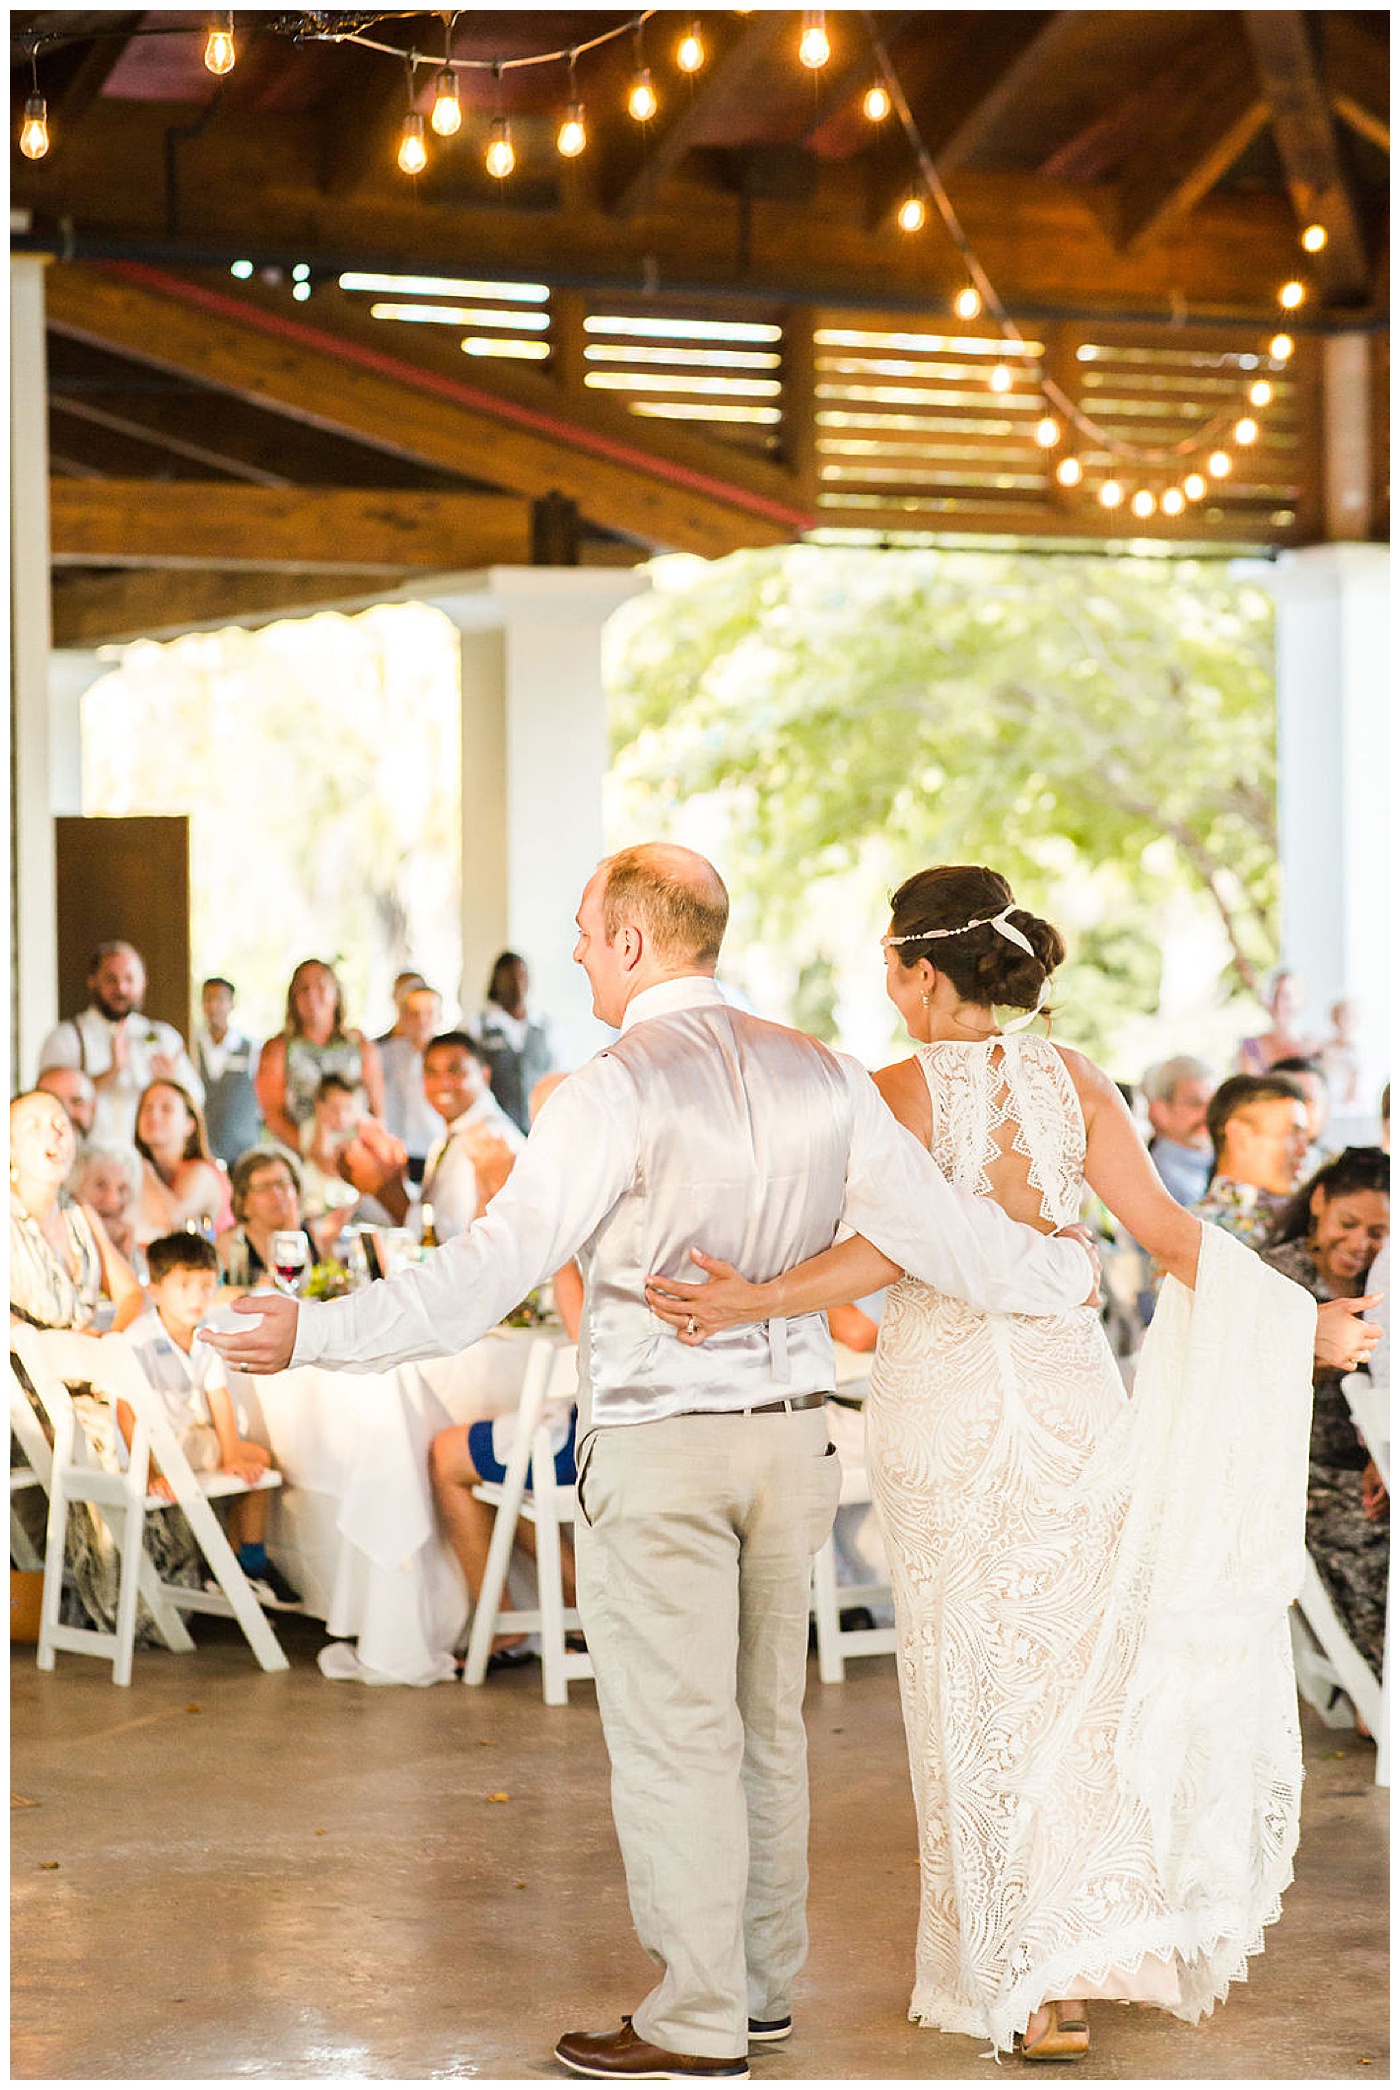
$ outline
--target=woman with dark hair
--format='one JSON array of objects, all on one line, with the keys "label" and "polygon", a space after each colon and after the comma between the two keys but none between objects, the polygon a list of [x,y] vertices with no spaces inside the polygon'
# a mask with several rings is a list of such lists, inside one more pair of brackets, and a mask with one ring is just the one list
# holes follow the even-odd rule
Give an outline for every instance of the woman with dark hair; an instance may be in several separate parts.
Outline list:
[{"label": "woman with dark hair", "polygon": [[[1214,1595],[1236,1560],[1224,1510],[1196,1534],[1196,1474],[1232,1462],[1206,1455],[1240,1415],[1173,1362],[1195,1336],[1197,1270],[1211,1314],[1227,1290],[1264,1294],[1293,1376],[1276,1401],[1276,1438],[1302,1443],[1313,1312],[1290,1286],[1271,1282],[1250,1253],[1184,1211],[1161,1184],[1116,1085],[1082,1054],[1027,1033],[1065,951],[1058,930],[1017,905],[1005,878],[981,866],[943,866],[918,873],[895,893],[885,948],[887,988],[917,1052],[875,1077],[888,1105],[957,1186],[994,1198],[1011,1217],[1050,1233],[1077,1220],[1086,1183],[1172,1277],[1149,1340],[1161,1367],[1139,1366],[1139,1398],[1130,1406],[1096,1312],[1084,1308],[1052,1318],[982,1314],[907,1277],[858,1236],[763,1286],[698,1253],[708,1286],[652,1279],[647,1296],[687,1343],[739,1321],[779,1320],[890,1285],[866,1407],[869,1468],[894,1582],[901,1690],[919,1830],[922,1893],[911,2018],[1046,2061],[1088,2051],[1087,1996],[1150,2002],[1194,2022],[1240,1976],[1288,1878],[1300,1775],[1285,1596],[1270,1592],[1211,1672],[1217,1699],[1198,1717],[1187,1642],[1158,1636],[1147,1592],[1187,1554],[1174,1586]],[[1258,1475],[1263,1535],[1242,1572],[1288,1582],[1301,1532],[1301,1501],[1270,1514],[1287,1481]],[[1243,1705],[1248,1748],[1232,1746]]]},{"label": "woman with dark hair", "polygon": [[142,1159],[142,1186],[135,1216],[135,1239],[140,1246],[192,1223],[207,1225],[212,1233],[228,1222],[229,1204],[227,1181],[211,1157],[200,1109],[181,1085],[165,1078],[149,1083],[138,1100],[135,1127],[135,1146]]},{"label": "woman with dark hair", "polygon": [[[1316,1365],[1308,1473],[1307,1546],[1333,1607],[1379,1681],[1382,1673],[1389,1549],[1389,1500],[1379,1472],[1356,1433],[1337,1368]],[[1264,1260],[1322,1301],[1365,1292],[1369,1272],[1389,1233],[1389,1160],[1379,1147],[1347,1149],[1312,1175],[1280,1215]]]},{"label": "woman with dark hair", "polygon": [[301,1152],[302,1128],[312,1119],[316,1092],[326,1075],[335,1075],[353,1087],[363,1086],[371,1113],[382,1117],[384,1104],[383,1075],[376,1046],[359,1031],[345,1027],[343,993],[336,973],[325,962],[309,958],[296,966],[289,983],[283,1032],[265,1041],[254,1085],[267,1132],[294,1152]]},{"label": "woman with dark hair", "polygon": [[531,1016],[528,1010],[529,972],[525,959],[509,949],[500,953],[492,967],[486,1001],[478,1022],[477,1041],[491,1073],[492,1096],[523,1134],[530,1130],[529,1101],[537,1083],[558,1066],[558,1056],[547,1020]]}]

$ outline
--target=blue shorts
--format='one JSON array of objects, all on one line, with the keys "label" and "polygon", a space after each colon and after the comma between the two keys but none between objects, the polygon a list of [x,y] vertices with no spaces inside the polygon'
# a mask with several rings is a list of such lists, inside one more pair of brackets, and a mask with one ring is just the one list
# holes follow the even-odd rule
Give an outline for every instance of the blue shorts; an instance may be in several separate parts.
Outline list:
[{"label": "blue shorts", "polygon": [[[482,1481],[500,1484],[505,1481],[506,1469],[496,1450],[493,1421],[483,1420],[470,1425],[468,1429],[468,1446],[473,1465]],[[565,1487],[574,1485],[576,1479],[575,1446],[577,1414],[576,1408],[571,1414],[566,1442],[554,1455],[554,1469],[557,1486]],[[533,1488],[533,1461],[526,1472],[526,1489]]]}]

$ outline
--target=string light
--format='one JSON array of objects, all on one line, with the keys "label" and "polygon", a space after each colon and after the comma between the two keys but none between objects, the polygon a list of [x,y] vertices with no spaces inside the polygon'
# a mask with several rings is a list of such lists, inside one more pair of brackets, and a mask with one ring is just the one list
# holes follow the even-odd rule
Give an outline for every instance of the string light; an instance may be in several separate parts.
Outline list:
[{"label": "string light", "polygon": [[1123,489],[1117,480],[1109,479],[1102,484],[1099,490],[1098,497],[1101,505],[1110,510],[1118,508],[1123,499]]},{"label": "string light", "polygon": [[50,139],[45,98],[36,91],[27,96],[19,138],[19,148],[24,157],[36,162],[46,156],[50,148]]},{"label": "string light", "polygon": [[1214,451],[1207,461],[1207,470],[1212,477],[1221,478],[1227,477],[1232,467],[1232,460],[1228,453],[1222,450]]},{"label": "string light", "polygon": [[1283,309],[1290,311],[1298,309],[1305,300],[1305,287],[1300,281],[1293,279],[1283,285],[1278,292],[1278,302]]},{"label": "string light", "polygon": [[511,137],[509,120],[498,114],[492,121],[492,133],[485,157],[487,173],[497,180],[505,180],[513,171],[516,164],[516,156]]},{"label": "string light", "polygon": [[237,280],[248,280],[254,275],[254,263],[248,259],[236,259],[230,266],[230,272]]},{"label": "string light", "polygon": [[635,75],[628,96],[628,112],[635,121],[645,123],[657,114],[659,103],[652,84],[650,70],[642,66]]},{"label": "string light", "polygon": [[954,310],[957,317],[966,320],[975,319],[982,310],[982,302],[980,294],[975,287],[968,285],[959,291],[954,300]]},{"label": "string light", "polygon": [[1132,495],[1131,508],[1134,515],[1145,520],[1154,514],[1157,506],[1156,499],[1149,489],[1140,489]]},{"label": "string light", "polygon": [[1294,344],[1292,338],[1285,333],[1279,333],[1272,338],[1269,350],[1271,359],[1277,362],[1285,362],[1292,355]]},{"label": "string light", "polygon": [[988,380],[990,388],[995,394],[1004,395],[1012,389],[1013,377],[1009,366],[1004,363],[998,363],[993,367]]},{"label": "string light", "polygon": [[216,18],[208,31],[203,58],[204,65],[211,74],[222,76],[232,71],[236,62],[233,17],[232,12],[225,12]]},{"label": "string light", "polygon": [[1163,492],[1160,505],[1163,514],[1172,517],[1178,516],[1184,511],[1185,499],[1183,491],[1176,487],[1170,487]]},{"label": "string light", "polygon": [[900,229],[907,233],[915,233],[923,228],[927,219],[927,208],[922,196],[912,191],[900,205],[897,220]]},{"label": "string light", "polygon": [[587,139],[583,104],[579,101],[570,101],[556,137],[557,150],[564,158],[576,158],[586,149]]},{"label": "string light", "polygon": [[704,65],[706,54],[699,30],[699,22],[692,22],[691,27],[682,38],[676,50],[676,63],[680,70],[689,74],[697,73]]},{"label": "string light", "polygon": [[1079,485],[1083,475],[1083,468],[1079,458],[1067,455],[1056,467],[1055,477],[1061,486],[1069,488]]},{"label": "string light", "polygon": [[1266,407],[1273,398],[1273,387],[1267,380],[1261,379],[1251,385],[1248,396],[1251,404],[1260,408]]},{"label": "string light", "polygon": [[1035,431],[1035,441],[1041,448],[1050,449],[1056,446],[1060,438],[1060,428],[1053,416],[1047,415],[1038,420]]},{"label": "string light", "polygon": [[1257,422],[1249,417],[1245,417],[1235,424],[1233,435],[1235,441],[1243,446],[1248,446],[1256,441],[1259,431]]},{"label": "string light", "polygon": [[1183,481],[1182,490],[1187,499],[1193,501],[1201,499],[1207,491],[1207,481],[1198,471],[1187,475]]},{"label": "string light", "polygon": [[824,10],[808,10],[804,14],[798,54],[801,64],[811,70],[818,70],[826,65],[831,55],[831,48],[826,29]]},{"label": "string light", "polygon": [[411,176],[417,176],[425,170],[427,162],[423,117],[416,111],[410,110],[404,119],[397,155],[397,164],[402,172]]},{"label": "string light", "polygon": [[891,112],[892,104],[888,91],[882,83],[876,82],[869,87],[863,99],[862,108],[867,119],[875,123],[883,122]]},{"label": "string light", "polygon": [[461,130],[462,118],[459,85],[455,71],[446,65],[437,75],[431,119],[432,130],[438,135],[444,137],[454,136]]},{"label": "string light", "polygon": [[1301,236],[1301,245],[1307,253],[1318,253],[1327,245],[1328,235],[1326,227],[1316,221],[1303,228]]},{"label": "string light", "polygon": [[308,280],[295,281],[292,287],[292,296],[295,301],[302,302],[309,300],[312,293],[312,286]]}]

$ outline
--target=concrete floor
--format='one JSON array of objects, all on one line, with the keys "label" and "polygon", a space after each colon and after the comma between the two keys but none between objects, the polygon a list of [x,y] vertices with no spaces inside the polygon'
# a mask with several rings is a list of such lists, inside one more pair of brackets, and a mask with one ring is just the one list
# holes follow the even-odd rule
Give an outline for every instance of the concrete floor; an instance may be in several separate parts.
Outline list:
[{"label": "concrete floor", "polygon": [[[534,1669],[495,1678],[486,1688],[378,1689],[326,1682],[313,1665],[320,1628],[287,1621],[290,1674],[261,1676],[231,1626],[203,1619],[196,1655],[138,1654],[133,1687],[117,1691],[101,1663],[69,1655],[42,1677],[28,1648],[12,1653],[12,2070],[14,2078],[547,2079],[563,2076],[549,2055],[563,2029],[606,2029],[649,1987],[649,1967],[632,1935],[608,1808],[605,1759],[590,1686],[576,1686],[568,1709],[544,1709]],[[1371,1746],[1309,1720],[1304,1834],[1296,1884],[1246,1987],[1196,2030],[1150,2011],[1095,2005],[1093,2055],[1075,2074],[1098,2079],[1383,2079],[1388,2072],[1386,1795],[1374,1787]],[[912,1819],[892,1660],[856,1662],[844,1687],[809,1682],[813,1804],[812,1947],[792,2043],[754,2057],[756,2080],[996,2079],[979,2042],[921,2031],[905,2019],[916,1896]]]}]

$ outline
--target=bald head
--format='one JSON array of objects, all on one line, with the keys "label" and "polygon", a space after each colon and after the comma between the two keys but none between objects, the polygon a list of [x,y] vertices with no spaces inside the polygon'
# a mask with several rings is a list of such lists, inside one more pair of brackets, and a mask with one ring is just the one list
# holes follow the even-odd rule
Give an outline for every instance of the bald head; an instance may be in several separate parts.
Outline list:
[{"label": "bald head", "polygon": [[603,866],[602,914],[605,931],[611,941],[625,925],[640,928],[656,958],[665,965],[705,970],[714,968],[728,919],[729,901],[726,887],[713,865],[699,853],[675,844],[653,843],[633,846],[607,859]]}]

